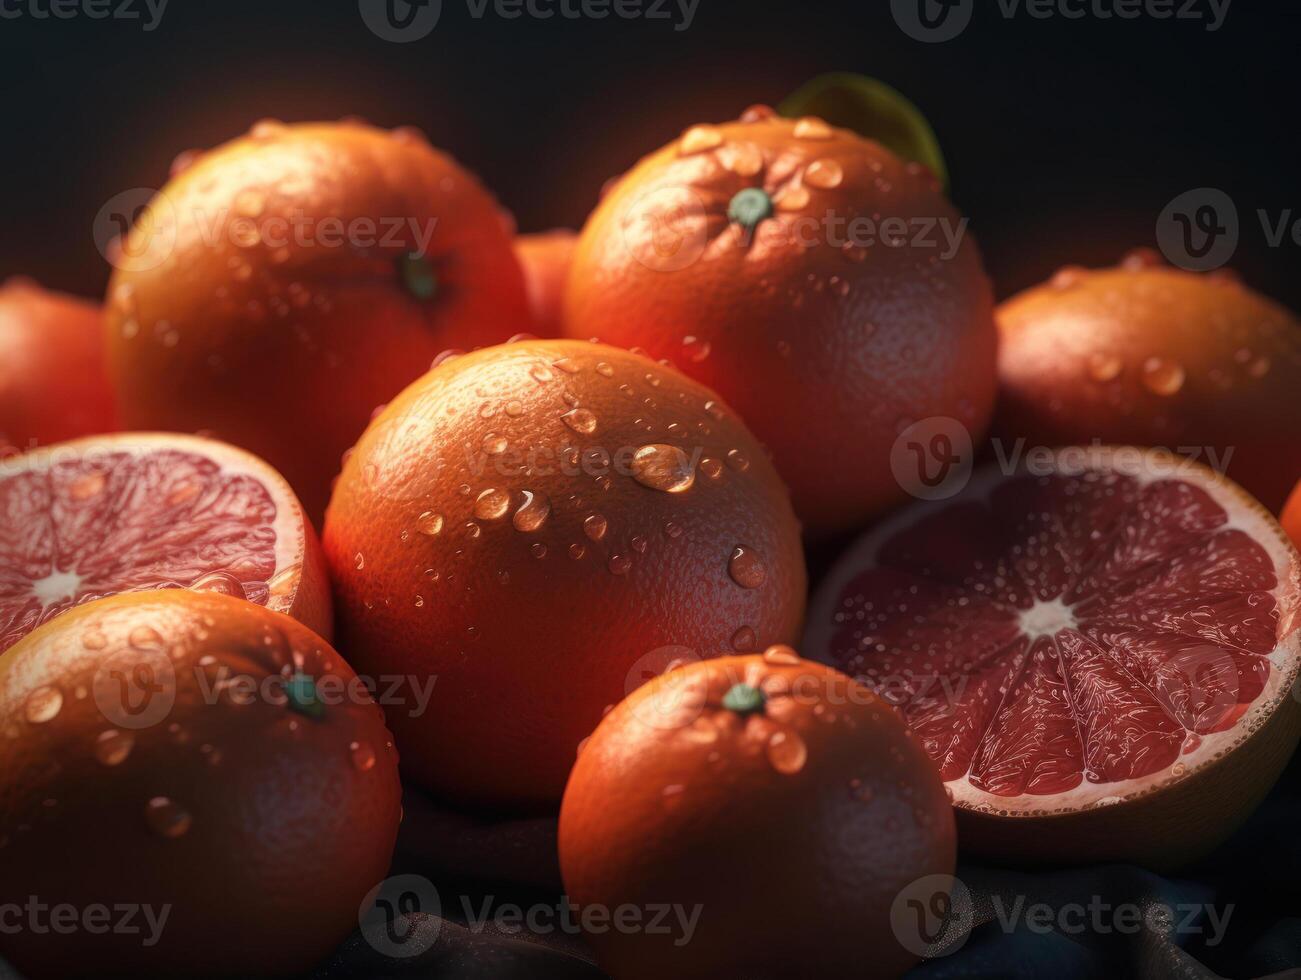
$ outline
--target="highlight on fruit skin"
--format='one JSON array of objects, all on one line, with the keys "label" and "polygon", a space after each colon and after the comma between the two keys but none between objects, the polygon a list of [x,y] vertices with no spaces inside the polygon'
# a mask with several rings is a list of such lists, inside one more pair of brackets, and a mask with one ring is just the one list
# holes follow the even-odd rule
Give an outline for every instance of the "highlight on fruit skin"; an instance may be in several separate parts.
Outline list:
[{"label": "highlight on fruit skin", "polygon": [[759,444],[731,408],[700,384],[639,354],[586,342],[524,340],[447,359],[387,405],[350,454],[327,513],[323,541],[336,592],[341,646],[365,672],[437,678],[426,710],[389,710],[409,778],[450,802],[507,809],[551,807],[560,798],[578,743],[600,719],[603,709],[687,651],[749,650],[795,638],[802,622],[807,582],[798,526],[786,490]]},{"label": "highlight on fruit skin", "polygon": [[1023,438],[1030,447],[1091,443],[1145,445],[1195,453],[1200,461],[1221,466],[1270,510],[1278,511],[1301,471],[1301,412],[1296,411],[1296,392],[1301,386],[1301,323],[1293,313],[1224,272],[1201,274],[1168,266],[1151,250],[1137,250],[1112,269],[1063,268],[1049,281],[1006,300],[998,309],[1000,401],[994,434],[1008,446]]},{"label": "highlight on fruit skin", "polygon": [[1301,732],[1301,705],[1295,695],[1301,648],[1298,613],[1301,561],[1272,516],[1235,483],[1203,466],[1158,450],[1097,446],[1063,448],[1022,460],[1008,473],[991,466],[950,499],[914,504],[865,534],[834,567],[813,598],[804,644],[810,655],[845,670],[890,700],[921,739],[952,795],[966,852],[1005,862],[1128,861],[1159,869],[1185,864],[1223,841],[1263,799],[1291,755]]},{"label": "highlight on fruit skin", "polygon": [[77,297],[47,290],[24,278],[12,277],[0,284],[0,451],[6,456],[77,437],[112,431],[116,428],[113,397],[106,370],[102,341],[103,317],[98,305]]},{"label": "highlight on fruit skin", "polygon": [[285,124],[264,120],[243,136],[205,153],[188,154],[133,226],[119,252],[106,301],[111,372],[127,428],[207,432],[260,454],[285,475],[315,521],[321,517],[341,455],[362,432],[373,409],[423,373],[439,350],[494,344],[525,328],[530,317],[522,274],[492,197],[473,176],[410,128],[387,131],[357,122]]},{"label": "highlight on fruit skin", "polygon": [[559,853],[566,894],[580,907],[651,909],[670,905],[678,918],[674,929],[596,929],[587,936],[603,969],[617,980],[661,978],[840,976],[898,976],[919,960],[923,942],[908,898],[921,887],[928,901],[943,898],[941,883],[952,889],[956,847],[953,811],[927,754],[886,701],[837,671],[799,658],[791,647],[773,646],[763,653],[684,663],[633,692],[604,718],[578,755],[560,810]]},{"label": "highlight on fruit skin", "polygon": [[333,634],[332,605],[325,563],[317,536],[287,482],[266,463],[241,449],[207,438],[169,433],[122,433],[74,440],[0,461],[0,629],[0,653],[36,628],[82,603],[122,592],[178,587],[227,594],[293,617],[328,640]]},{"label": "highlight on fruit skin", "polygon": [[812,116],[791,120],[756,105],[734,122],[691,126],[678,139],[644,158],[605,195],[582,229],[570,274],[563,327],[565,336],[643,349],[720,393],[771,451],[805,527],[816,537],[861,526],[908,496],[891,471],[891,454],[902,431],[935,416],[950,419],[976,444],[988,427],[997,387],[993,291],[966,221],[944,196],[937,178],[922,165],[903,161],[881,145]]},{"label": "highlight on fruit skin", "polygon": [[48,908],[137,905],[137,931],[74,929],[56,937],[26,928],[0,934],[0,955],[26,977],[85,976],[104,971],[125,976],[290,976],[311,969],[356,928],[361,900],[387,873],[401,814],[396,752],[379,708],[331,646],[295,620],[230,596],[171,590],[114,596],[81,606],[36,630],[0,658],[0,893],[9,898],[33,896]]}]

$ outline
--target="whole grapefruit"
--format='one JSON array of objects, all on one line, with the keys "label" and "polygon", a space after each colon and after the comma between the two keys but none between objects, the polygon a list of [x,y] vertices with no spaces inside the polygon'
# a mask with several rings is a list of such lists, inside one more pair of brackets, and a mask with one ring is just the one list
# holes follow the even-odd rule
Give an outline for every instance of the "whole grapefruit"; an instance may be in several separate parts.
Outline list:
[{"label": "whole grapefruit", "polygon": [[615,184],[585,224],[575,254],[566,296],[564,335],[644,348],[719,392],[772,451],[805,526],[817,534],[856,526],[906,496],[892,472],[891,453],[902,431],[929,418],[953,419],[973,442],[982,436],[994,404],[996,341],[991,288],[965,222],[941,192],[936,178],[920,164],[903,162],[882,146],[812,117],[781,119],[759,106],[730,124],[692,126],[676,141],[647,157]]},{"label": "whole grapefruit", "polygon": [[541,337],[554,337],[559,334],[563,308],[563,298],[577,237],[576,233],[568,229],[554,229],[548,232],[520,235],[515,240],[515,249],[523,270],[533,317],[533,333]]},{"label": "whole grapefruit", "polygon": [[103,316],[98,306],[79,298],[44,290],[29,280],[12,278],[0,285],[0,451],[6,455],[81,436],[112,431],[116,427],[113,399],[105,368],[102,336]]},{"label": "whole grapefruit", "polygon": [[687,651],[751,650],[792,637],[802,622],[806,581],[799,531],[785,488],[752,435],[714,392],[643,356],[606,346],[562,340],[515,342],[447,360],[401,394],[372,424],[349,457],[326,516],[324,544],[336,591],[343,645],[358,668],[377,675],[416,676],[433,685],[429,703],[388,713],[410,776],[455,802],[528,806],[558,801],[578,743],[599,720],[603,709]]},{"label": "whole grapefruit", "polygon": [[[23,902],[31,895],[47,911],[29,910],[0,935],[0,953],[25,975],[228,976],[294,975],[310,969],[356,927],[361,900],[387,873],[399,823],[400,793],[396,754],[382,715],[346,663],[324,641],[295,620],[230,596],[172,590],[115,596],[78,607],[37,630],[0,657],[0,893]],[[77,928],[50,939],[48,918],[57,909],[88,912],[104,906],[115,923],[124,903],[135,907],[134,930]]]},{"label": "whole grapefruit", "polygon": [[1296,392],[1301,386],[1301,324],[1292,313],[1228,275],[1194,273],[1163,265],[1151,252],[1137,251],[1115,268],[1095,270],[1067,267],[1048,282],[1009,299],[999,307],[1001,399],[996,433],[1009,445],[1022,438],[1031,446],[1102,443],[1154,446],[1189,455],[1229,475],[1276,513],[1301,472],[1301,412],[1296,411]]},{"label": "whole grapefruit", "polygon": [[357,123],[263,124],[215,150],[191,157],[141,214],[120,248],[107,305],[110,364],[126,427],[206,432],[256,452],[285,474],[315,521],[323,511],[342,452],[356,440],[373,410],[421,374],[439,351],[449,347],[469,348],[502,340],[528,325],[529,313],[521,272],[492,198],[471,175],[409,128],[390,132]]},{"label": "whole grapefruit", "polygon": [[898,976],[919,959],[917,926],[898,910],[911,898],[944,900],[940,884],[954,873],[955,834],[952,808],[932,763],[889,705],[841,673],[799,659],[789,647],[774,646],[761,655],[724,657],[680,666],[634,692],[604,719],[582,749],[567,786],[560,815],[559,854],[567,896],[580,909],[676,911],[659,929],[589,928],[588,937],[603,968],[616,978],[853,976]]}]

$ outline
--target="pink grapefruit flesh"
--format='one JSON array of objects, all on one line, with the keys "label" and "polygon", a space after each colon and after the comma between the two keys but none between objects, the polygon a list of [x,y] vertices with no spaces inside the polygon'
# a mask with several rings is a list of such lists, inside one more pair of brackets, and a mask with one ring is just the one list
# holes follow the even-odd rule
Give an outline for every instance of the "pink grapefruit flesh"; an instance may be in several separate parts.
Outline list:
[{"label": "pink grapefruit flesh", "polygon": [[124,434],[75,440],[0,462],[0,651],[5,650],[35,628],[83,602],[122,592],[181,587],[220,591],[295,617],[328,640],[332,631],[328,587],[316,536],[287,483],[269,466],[248,453],[216,441],[184,435]]},{"label": "pink grapefruit flesh", "polygon": [[854,675],[894,704],[923,742],[959,809],[994,817],[1053,817],[1099,811],[1164,792],[1225,760],[1283,713],[1288,723],[1275,726],[1268,757],[1281,767],[1297,738],[1297,703],[1292,693],[1301,653],[1296,626],[1299,558],[1274,520],[1246,493],[1211,471],[1157,451],[1098,448],[1061,450],[1011,474],[987,470],[951,499],[914,504],[861,538],[827,578],[813,604],[804,652]]}]

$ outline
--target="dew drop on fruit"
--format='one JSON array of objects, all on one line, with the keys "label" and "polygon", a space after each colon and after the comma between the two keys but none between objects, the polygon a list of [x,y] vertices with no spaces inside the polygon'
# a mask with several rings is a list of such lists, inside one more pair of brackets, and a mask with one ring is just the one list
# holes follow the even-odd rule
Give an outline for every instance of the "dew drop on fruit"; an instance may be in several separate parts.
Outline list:
[{"label": "dew drop on fruit", "polygon": [[695,476],[686,453],[676,447],[665,444],[651,444],[638,448],[631,462],[631,472],[637,482],[651,489],[671,493],[679,493],[687,490],[694,484]]},{"label": "dew drop on fruit", "polygon": [[635,535],[629,540],[633,550],[640,554],[644,554],[648,547],[649,543],[646,537],[642,535]]},{"label": "dew drop on fruit", "polygon": [[1088,271],[1080,266],[1071,265],[1060,268],[1054,275],[1050,281],[1051,288],[1058,290],[1068,289],[1082,282]]},{"label": "dew drop on fruit", "polygon": [[435,369],[442,365],[451,361],[465,353],[462,349],[449,349],[442,352],[435,357],[431,364],[431,369]]},{"label": "dew drop on fruit", "polygon": [[484,490],[478,495],[473,510],[476,517],[482,520],[497,520],[505,516],[511,503],[511,496],[508,490],[493,488],[489,488]]},{"label": "dew drop on fruit", "polygon": [[569,546],[568,552],[570,557],[575,560],[578,560],[584,557],[586,550],[584,546],[575,542]]},{"label": "dew drop on fruit", "polygon": [[595,415],[589,410],[581,408],[575,408],[561,416],[562,420],[577,433],[587,435],[594,433],[597,427],[597,420]]},{"label": "dew drop on fruit", "polygon": [[762,560],[753,549],[739,544],[733,551],[728,561],[728,572],[733,581],[744,589],[758,589],[766,579],[766,569]]},{"label": "dew drop on fruit", "polygon": [[1123,364],[1121,359],[1118,355],[1101,352],[1095,352],[1088,357],[1088,374],[1097,382],[1107,382],[1115,379],[1121,372]]},{"label": "dew drop on fruit", "polygon": [[214,593],[240,599],[246,599],[247,595],[243,585],[232,575],[223,571],[213,571],[199,577],[190,587],[194,591]]},{"label": "dew drop on fruit", "polygon": [[723,464],[718,459],[711,457],[703,457],[699,464],[699,469],[710,479],[718,479],[721,475],[723,471]]},{"label": "dew drop on fruit", "polygon": [[770,664],[781,665],[798,665],[801,661],[795,650],[787,644],[775,644],[767,648],[763,654],[764,661]]},{"label": "dew drop on fruit", "polygon": [[498,455],[506,451],[508,447],[508,441],[505,437],[495,433],[488,433],[484,438],[482,445],[483,452],[488,455]]},{"label": "dew drop on fruit", "polygon": [[1150,357],[1144,362],[1142,376],[1144,385],[1154,393],[1163,396],[1171,396],[1178,392],[1183,386],[1185,379],[1184,369],[1177,363],[1157,357]]},{"label": "dew drop on fruit", "polygon": [[618,575],[623,575],[628,573],[632,567],[632,563],[631,559],[623,555],[616,554],[611,556],[608,562],[609,571],[613,574]]},{"label": "dew drop on fruit", "polygon": [[777,772],[788,775],[796,774],[803,769],[807,759],[807,748],[802,738],[794,731],[777,731],[768,740],[766,751],[769,762]]},{"label": "dew drop on fruit", "polygon": [[376,762],[376,754],[372,746],[368,742],[352,741],[349,748],[352,764],[358,771],[365,772],[372,770]]},{"label": "dew drop on fruit", "polygon": [[788,188],[774,203],[775,208],[780,211],[798,211],[807,206],[810,200],[810,192],[802,186]]},{"label": "dew drop on fruit", "polygon": [[754,176],[762,170],[764,162],[762,150],[754,143],[743,141],[730,143],[720,149],[718,158],[725,168],[738,176],[745,178]]},{"label": "dew drop on fruit", "polygon": [[1159,267],[1164,264],[1160,255],[1156,250],[1149,247],[1140,247],[1130,251],[1123,256],[1120,265],[1125,271],[1140,271],[1151,268]]},{"label": "dew drop on fruit", "polygon": [[439,534],[443,528],[444,520],[440,514],[430,511],[426,511],[417,518],[416,525],[417,531],[427,536],[434,536]]},{"label": "dew drop on fruit", "polygon": [[129,645],[139,650],[152,650],[162,648],[163,640],[160,634],[152,628],[147,626],[133,628],[128,637]]},{"label": "dew drop on fruit", "polygon": [[757,638],[754,630],[748,626],[742,626],[731,636],[731,644],[734,650],[738,652],[746,652],[753,651],[757,644]]},{"label": "dew drop on fruit", "polygon": [[689,128],[683,135],[679,143],[679,155],[689,155],[718,147],[723,141],[722,132],[715,127],[706,125],[697,125]]},{"label": "dew drop on fruit", "polygon": [[669,520],[664,526],[664,534],[671,539],[674,539],[680,536],[682,532],[681,526]]},{"label": "dew drop on fruit", "polygon": [[265,118],[254,123],[248,132],[251,138],[259,141],[271,139],[285,132],[287,127],[282,121],[272,118]]},{"label": "dew drop on fruit", "polygon": [[711,345],[708,341],[698,338],[693,335],[688,335],[683,338],[683,354],[690,362],[697,363],[704,361],[709,355],[711,351]]},{"label": "dew drop on fruit", "polygon": [[540,383],[547,383],[554,380],[554,374],[549,367],[543,364],[536,364],[530,370],[530,376],[536,381]]},{"label": "dew drop on fruit", "polygon": [[595,368],[598,374],[608,378],[613,376],[614,370],[610,364],[606,362],[598,362]]},{"label": "dew drop on fruit", "polygon": [[532,543],[530,550],[533,556],[538,559],[541,559],[545,557],[547,553],[547,546],[541,542]]},{"label": "dew drop on fruit", "polygon": [[358,570],[363,570],[365,566],[365,561],[363,553],[358,552],[355,557],[355,568]]},{"label": "dew drop on fruit", "polygon": [[831,189],[840,185],[843,180],[843,169],[839,163],[830,159],[819,159],[811,163],[806,170],[804,176],[804,182],[813,187],[823,189]]},{"label": "dew drop on fruit", "polygon": [[831,127],[822,119],[812,116],[807,116],[799,119],[795,124],[793,134],[797,139],[816,140],[823,140],[830,139],[833,134]]},{"label": "dew drop on fruit", "polygon": [[112,728],[100,733],[96,740],[94,751],[96,759],[103,765],[112,767],[120,764],[128,757],[134,745],[134,737],[129,733],[125,733]]},{"label": "dew drop on fruit", "polygon": [[744,453],[737,449],[732,449],[726,455],[727,463],[734,469],[739,472],[743,472],[747,471],[750,465],[749,459]]},{"label": "dew drop on fruit", "polygon": [[40,724],[48,722],[58,715],[63,705],[63,695],[57,688],[50,686],[42,686],[31,692],[25,701],[24,714],[29,723]]},{"label": "dew drop on fruit", "polygon": [[771,107],[765,104],[753,104],[745,109],[740,116],[739,120],[744,123],[755,123],[776,117],[776,111]]},{"label": "dew drop on fruit", "polygon": [[608,521],[604,516],[597,514],[593,514],[586,518],[583,525],[584,532],[591,541],[600,541],[606,534],[608,527]]},{"label": "dew drop on fruit", "polygon": [[505,409],[506,416],[514,418],[519,417],[523,412],[523,406],[521,402],[517,400],[512,400],[507,402]]},{"label": "dew drop on fruit", "polygon": [[577,362],[568,357],[562,357],[552,362],[552,366],[567,374],[577,374],[581,369]]},{"label": "dew drop on fruit", "polygon": [[107,638],[102,632],[93,628],[88,630],[83,634],[82,641],[83,646],[88,650],[96,651],[104,649],[107,645]]},{"label": "dew drop on fruit", "polygon": [[512,518],[513,526],[518,530],[524,532],[532,532],[538,530],[547,521],[551,508],[550,503],[545,495],[524,489],[522,493],[522,501]]},{"label": "dew drop on fruit", "polygon": [[150,829],[161,836],[174,839],[184,836],[188,831],[192,822],[191,815],[167,797],[159,796],[150,799],[146,805],[145,812],[146,821]]}]

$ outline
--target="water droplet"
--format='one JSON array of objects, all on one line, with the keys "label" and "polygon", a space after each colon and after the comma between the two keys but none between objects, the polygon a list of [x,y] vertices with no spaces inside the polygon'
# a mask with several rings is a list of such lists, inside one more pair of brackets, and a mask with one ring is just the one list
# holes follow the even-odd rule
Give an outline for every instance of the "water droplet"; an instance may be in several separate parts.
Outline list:
[{"label": "water droplet", "polygon": [[511,495],[506,489],[489,488],[482,491],[477,498],[473,510],[476,517],[482,520],[497,520],[505,516],[510,507]]},{"label": "water droplet", "polygon": [[24,710],[25,717],[30,723],[39,724],[48,722],[57,716],[63,704],[63,696],[57,688],[50,686],[42,686],[31,692],[26,700]]},{"label": "water droplet", "polygon": [[787,644],[775,644],[767,648],[763,654],[764,661],[771,664],[784,665],[798,665],[801,661],[795,650]]},{"label": "water droplet", "polygon": [[709,416],[716,421],[721,421],[726,417],[726,413],[722,405],[715,401],[711,400],[704,403],[704,410]]},{"label": "water droplet", "polygon": [[844,175],[842,166],[833,159],[819,159],[811,163],[806,170],[803,178],[805,183],[818,189],[833,189],[842,183]]},{"label": "water droplet", "polygon": [[789,187],[774,203],[776,209],[780,211],[799,211],[808,205],[811,196],[808,190],[801,186]]},{"label": "water droplet", "polygon": [[440,514],[430,511],[425,511],[416,519],[416,530],[427,536],[436,536],[443,530],[444,520]]},{"label": "water droplet", "polygon": [[740,544],[733,550],[728,563],[728,571],[731,578],[740,586],[747,589],[758,589],[766,579],[766,569],[762,560],[753,549]]},{"label": "water droplet", "polygon": [[694,483],[695,476],[686,453],[679,448],[665,444],[650,444],[639,448],[634,455],[631,464],[632,475],[637,482],[651,489],[671,493],[680,493],[690,488]]},{"label": "water droplet", "polygon": [[1095,352],[1088,357],[1088,370],[1091,377],[1097,382],[1107,382],[1115,379],[1121,372],[1123,365],[1121,358],[1113,353]]},{"label": "water droplet", "polygon": [[648,550],[649,543],[646,537],[642,535],[633,535],[629,542],[634,550],[639,554],[643,554]]},{"label": "water droplet", "polygon": [[505,437],[495,433],[488,433],[484,438],[482,445],[483,451],[488,455],[498,455],[506,451],[508,447],[508,441]]},{"label": "water droplet", "polygon": [[595,369],[598,374],[608,378],[614,376],[614,369],[608,362],[598,362]]},{"label": "water droplet", "polygon": [[1140,271],[1150,268],[1159,267],[1164,264],[1160,255],[1156,250],[1149,247],[1139,247],[1125,254],[1120,263],[1121,267],[1128,271]]},{"label": "water droplet", "polygon": [[709,479],[718,479],[721,475],[723,471],[723,463],[714,457],[705,457],[700,460],[699,468]]},{"label": "water droplet", "polygon": [[108,766],[116,766],[126,760],[134,745],[134,736],[114,729],[102,731],[97,737],[94,752],[96,759],[102,764]]},{"label": "water droplet", "polygon": [[606,534],[608,527],[608,521],[604,516],[597,514],[593,514],[586,518],[583,525],[584,532],[591,541],[600,541]]},{"label": "water droplet", "polygon": [[1157,357],[1150,357],[1144,363],[1142,376],[1144,385],[1154,393],[1163,396],[1171,396],[1178,392],[1183,386],[1185,379],[1184,369],[1177,363]]},{"label": "water droplet", "polygon": [[778,731],[771,736],[767,744],[766,752],[770,763],[777,772],[787,775],[796,774],[804,768],[807,758],[807,748],[802,738],[794,731]]},{"label": "water droplet", "polygon": [[584,557],[586,550],[584,546],[578,543],[574,543],[569,546],[568,552],[570,557],[575,560],[578,560]]},{"label": "water droplet", "polygon": [[718,147],[723,141],[722,133],[715,127],[707,125],[697,125],[689,128],[683,135],[679,143],[679,155],[689,155]]},{"label": "water droplet", "polygon": [[757,638],[754,630],[748,626],[743,626],[735,632],[731,638],[731,643],[734,650],[738,652],[746,652],[753,651],[757,643]]},{"label": "water droplet", "polygon": [[481,534],[481,529],[480,525],[472,521],[465,523],[464,527],[468,537],[475,539],[479,538]]},{"label": "water droplet", "polygon": [[550,502],[545,495],[524,489],[522,493],[522,501],[512,518],[513,525],[518,530],[524,532],[532,532],[537,530],[546,522],[551,510]]},{"label": "water droplet", "polygon": [[765,104],[753,104],[745,109],[740,116],[739,120],[744,123],[756,123],[777,117],[773,108]]},{"label": "water droplet", "polygon": [[754,176],[762,170],[764,163],[763,151],[756,144],[746,141],[730,142],[720,149],[718,157],[724,167],[739,177],[746,178]]},{"label": "water droplet", "polygon": [[1080,266],[1070,265],[1060,268],[1049,281],[1052,288],[1058,290],[1064,290],[1081,283],[1087,274],[1087,270]]},{"label": "water droplet", "polygon": [[628,573],[632,566],[632,560],[627,556],[615,554],[611,556],[608,562],[609,571],[613,574],[618,575],[623,575]]},{"label": "water droplet", "polygon": [[831,127],[823,120],[817,117],[807,116],[796,121],[792,134],[798,139],[817,140],[831,139],[833,133]]},{"label": "water droplet", "polygon": [[190,587],[194,591],[215,593],[241,599],[247,599],[247,593],[240,581],[231,574],[221,571],[213,571],[201,576],[192,583]]},{"label": "water droplet", "polygon": [[726,455],[727,462],[731,467],[739,472],[743,472],[747,471],[750,465],[749,459],[744,453],[737,449],[732,449]]},{"label": "water droplet", "polygon": [[352,741],[349,746],[350,755],[353,765],[358,771],[367,772],[373,769],[376,762],[376,754],[373,748],[368,742]]},{"label": "water droplet", "polygon": [[533,556],[538,559],[543,559],[546,555],[548,550],[546,545],[540,542],[536,542],[532,544],[530,549]]},{"label": "water droplet", "polygon": [[107,637],[100,631],[96,629],[91,629],[86,631],[82,638],[82,643],[85,648],[89,650],[96,651],[104,649],[107,645]]},{"label": "water droplet", "polygon": [[508,417],[516,418],[523,414],[524,409],[522,403],[517,400],[511,400],[506,403],[505,408],[505,412]]},{"label": "water droplet", "polygon": [[674,539],[680,536],[682,532],[681,526],[671,521],[665,523],[664,530],[665,535],[671,539]]},{"label": "water droplet", "polygon": [[711,343],[691,335],[683,337],[683,353],[690,362],[697,363],[704,361],[709,355],[711,351]]},{"label": "water droplet", "polygon": [[568,357],[563,357],[552,362],[552,366],[568,374],[577,374],[581,369],[577,362]]},{"label": "water droplet", "polygon": [[154,650],[163,647],[163,638],[157,631],[150,627],[143,626],[132,629],[128,637],[128,641],[131,646],[140,650]]},{"label": "water droplet", "polygon": [[595,432],[597,425],[596,416],[589,410],[581,408],[575,408],[561,416],[562,420],[572,429],[580,434],[589,435]]},{"label": "water droplet", "polygon": [[541,364],[537,364],[532,367],[529,373],[534,380],[540,383],[547,383],[553,381],[555,376],[548,366]]},{"label": "water droplet", "polygon": [[358,570],[363,570],[365,566],[365,561],[363,553],[358,552],[355,557],[355,568]]},{"label": "water droplet", "polygon": [[146,805],[145,814],[146,821],[150,829],[161,836],[174,839],[184,836],[190,828],[192,821],[191,815],[167,797],[159,796],[150,799]]}]

